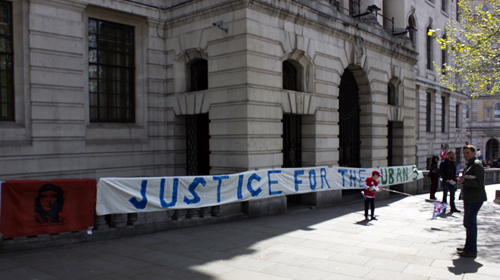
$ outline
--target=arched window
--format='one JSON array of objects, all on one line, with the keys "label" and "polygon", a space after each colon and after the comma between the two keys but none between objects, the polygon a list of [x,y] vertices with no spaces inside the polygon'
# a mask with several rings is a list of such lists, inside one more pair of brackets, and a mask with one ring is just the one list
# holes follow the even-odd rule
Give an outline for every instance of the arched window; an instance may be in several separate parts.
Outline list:
[{"label": "arched window", "polygon": [[426,39],[426,68],[430,70],[432,70],[433,65],[432,61],[433,63],[432,40],[433,40],[432,37],[427,35],[432,28],[431,26],[428,26],[426,30],[426,35],[425,33]]},{"label": "arched window", "polygon": [[190,91],[195,91],[204,90],[208,89],[208,65],[207,60],[203,59],[198,59],[193,62],[189,68],[190,70]]},{"label": "arched window", "polygon": [[391,105],[397,105],[397,95],[396,88],[393,83],[388,83],[388,104]]},{"label": "arched window", "polygon": [[291,60],[287,60],[283,62],[283,88],[284,90],[288,90],[299,91],[299,73],[300,73],[298,68]]},{"label": "arched window", "polygon": [[[415,19],[413,15],[410,15],[409,19],[408,17],[408,26],[416,27]],[[415,44],[415,39],[416,35],[414,30],[410,30],[409,33],[409,37],[412,43]]]},{"label": "arched window", "polygon": [[496,103],[494,106],[494,119],[500,119],[500,103]]}]

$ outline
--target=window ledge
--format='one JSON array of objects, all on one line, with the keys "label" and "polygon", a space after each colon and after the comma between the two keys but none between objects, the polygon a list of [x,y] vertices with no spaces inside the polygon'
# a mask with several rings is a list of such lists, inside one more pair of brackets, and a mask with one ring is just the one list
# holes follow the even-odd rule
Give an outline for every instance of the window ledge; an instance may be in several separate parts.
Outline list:
[{"label": "window ledge", "polygon": [[102,139],[148,139],[146,128],[142,126],[136,124],[128,123],[91,123],[87,125],[86,138],[85,136],[86,141]]},{"label": "window ledge", "polygon": [[121,129],[125,128],[134,129],[143,129],[143,127],[138,125],[134,123],[99,123],[95,122],[97,123],[89,123],[87,126],[88,129]]},{"label": "window ledge", "polygon": [[25,129],[25,127],[24,126],[19,124],[14,121],[0,121],[0,128],[3,129]]}]

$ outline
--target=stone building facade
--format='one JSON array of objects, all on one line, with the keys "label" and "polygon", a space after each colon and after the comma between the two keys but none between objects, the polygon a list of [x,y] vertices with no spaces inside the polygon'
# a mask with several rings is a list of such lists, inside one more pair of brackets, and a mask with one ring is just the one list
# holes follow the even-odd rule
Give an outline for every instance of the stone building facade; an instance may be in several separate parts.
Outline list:
[{"label": "stone building facade", "polygon": [[[0,179],[34,179],[126,176],[168,176],[222,174],[268,168],[333,165],[367,167],[415,164],[415,146],[420,143],[429,144],[431,138],[456,139],[461,131],[420,135],[423,92],[432,89],[435,96],[442,91],[420,60],[404,30],[411,13],[429,14],[437,7],[426,4],[415,9],[415,1],[330,1],[224,0],[202,1],[124,0],[21,0],[2,2],[2,24],[10,26],[11,34],[4,29],[3,39],[10,43],[1,54],[7,65],[2,78],[13,77],[10,82],[2,82],[2,120],[0,124]],[[419,31],[416,47],[424,43],[423,27],[428,20],[417,16]],[[461,104],[461,97],[445,92],[447,105]],[[436,144],[419,149],[419,155],[436,150]],[[382,10],[365,12],[373,4]]]},{"label": "stone building facade", "polygon": [[[441,50],[440,46],[426,35],[429,29],[437,29],[444,30],[448,20],[458,20],[460,16],[459,8],[456,1],[448,1],[426,0],[416,7],[416,1],[412,1],[408,21],[413,21],[419,30],[412,35],[412,40],[416,50],[419,54],[419,59],[416,68],[416,88],[418,99],[416,110],[416,160],[418,169],[429,169],[431,159],[433,155],[441,156],[444,147],[445,151],[452,150],[456,152],[458,162],[465,163],[462,154],[462,147],[466,144],[472,144],[488,155],[485,161],[495,159],[495,150],[498,155],[499,126],[494,116],[494,107],[500,109],[500,104],[496,105],[497,96],[486,96],[472,99],[469,93],[454,92],[440,85],[438,76],[435,69],[434,64],[441,65],[445,63],[450,64],[449,55],[446,50]],[[484,9],[484,1],[469,1],[472,7]]]},{"label": "stone building facade", "polygon": [[467,124],[465,117],[468,95],[463,93],[453,92],[440,85],[438,76],[435,69],[434,64],[441,65],[445,63],[449,64],[449,54],[441,49],[437,42],[427,36],[428,29],[437,29],[444,30],[448,20],[457,20],[457,3],[449,1],[425,0],[412,11],[409,19],[414,21],[418,30],[414,35],[414,43],[419,56],[419,61],[416,66],[418,99],[416,111],[417,117],[416,143],[417,147],[416,158],[418,169],[428,169],[433,155],[441,156],[443,148],[447,151],[452,150],[457,152],[457,160],[463,162],[461,149],[467,140]]}]

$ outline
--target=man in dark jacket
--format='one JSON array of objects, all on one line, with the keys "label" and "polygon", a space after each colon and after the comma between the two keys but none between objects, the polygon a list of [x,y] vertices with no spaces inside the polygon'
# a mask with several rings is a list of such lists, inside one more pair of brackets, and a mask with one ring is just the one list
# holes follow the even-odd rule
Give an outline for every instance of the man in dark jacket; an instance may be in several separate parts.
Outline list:
[{"label": "man in dark jacket", "polygon": [[443,198],[442,202],[447,203],[448,191],[450,194],[450,213],[456,212],[459,213],[461,212],[456,208],[455,203],[456,181],[456,175],[457,173],[455,159],[455,151],[449,151],[444,161],[440,164],[439,171],[440,175],[442,179],[443,187]]},{"label": "man in dark jacket", "polygon": [[465,247],[461,248],[457,248],[458,254],[465,257],[477,257],[477,215],[483,203],[487,198],[485,190],[485,174],[483,164],[475,157],[475,147],[471,145],[467,145],[463,147],[463,154],[466,161],[466,165],[463,171],[463,176],[456,180],[463,185],[464,217],[463,224],[466,229],[466,238]]}]

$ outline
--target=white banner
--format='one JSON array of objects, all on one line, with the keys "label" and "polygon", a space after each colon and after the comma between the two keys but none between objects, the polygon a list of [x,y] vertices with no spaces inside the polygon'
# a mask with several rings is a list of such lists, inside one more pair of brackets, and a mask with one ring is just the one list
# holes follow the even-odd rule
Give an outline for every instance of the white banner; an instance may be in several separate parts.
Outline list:
[{"label": "white banner", "polygon": [[[357,189],[362,188],[362,184],[375,168],[365,169],[330,166],[328,167],[290,168],[250,171],[235,174],[223,175],[168,177],[120,178],[102,178],[98,181],[96,208],[97,215],[158,211],[172,209],[182,209],[206,207],[235,202],[266,198],[274,196],[296,194],[337,189]],[[379,180],[380,186],[385,186],[410,182],[423,178],[422,172],[418,171],[416,166],[383,167],[378,169],[383,176]]]}]

